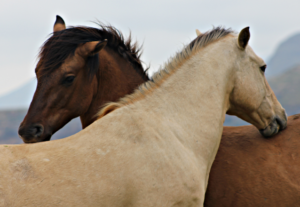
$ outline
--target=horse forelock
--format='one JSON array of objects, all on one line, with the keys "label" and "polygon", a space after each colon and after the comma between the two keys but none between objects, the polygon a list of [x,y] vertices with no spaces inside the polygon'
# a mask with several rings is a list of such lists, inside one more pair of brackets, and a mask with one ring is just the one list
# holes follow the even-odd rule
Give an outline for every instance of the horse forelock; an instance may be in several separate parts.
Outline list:
[{"label": "horse forelock", "polygon": [[159,69],[159,71],[154,74],[151,80],[143,84],[137,89],[136,89],[134,93],[128,95],[122,98],[117,102],[108,103],[107,105],[100,110],[98,114],[97,113],[98,118],[101,118],[107,114],[121,107],[132,103],[143,98],[147,94],[151,93],[156,88],[157,88],[169,77],[186,61],[192,57],[197,51],[211,43],[220,39],[230,34],[233,34],[233,32],[230,28],[226,29],[221,27],[217,27],[209,31],[198,36],[191,42],[187,45],[173,57],[171,57],[167,63],[165,63],[163,67]]},{"label": "horse forelock", "polygon": [[[111,48],[116,52],[122,57],[128,60],[132,64],[134,69],[146,80],[148,80],[148,76],[142,65],[140,58],[141,54],[141,47],[138,46],[137,42],[132,43],[131,36],[126,40],[121,32],[112,26],[103,24],[97,23],[100,28],[86,27],[83,26],[79,27],[71,27],[61,31],[54,32],[50,38],[48,38],[42,46],[39,55],[40,61],[40,65],[42,65],[42,70],[38,72],[41,74],[47,74],[52,72],[61,66],[64,61],[70,56],[73,56],[75,51],[79,44],[80,44],[92,41],[100,41],[106,39],[108,40],[107,46]],[[99,62],[98,55],[93,56],[88,58],[87,63],[89,76],[93,76],[98,70]]]}]

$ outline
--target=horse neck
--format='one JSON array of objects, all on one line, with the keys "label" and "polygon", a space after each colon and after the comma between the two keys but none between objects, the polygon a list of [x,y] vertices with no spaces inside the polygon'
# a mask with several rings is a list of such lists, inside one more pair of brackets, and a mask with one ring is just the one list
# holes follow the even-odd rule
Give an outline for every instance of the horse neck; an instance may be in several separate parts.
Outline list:
[{"label": "horse neck", "polygon": [[141,72],[138,72],[130,61],[122,57],[116,52],[108,47],[107,47],[99,53],[99,68],[97,76],[97,89],[93,99],[87,112],[80,116],[83,129],[94,122],[97,118],[95,115],[99,112],[100,108],[104,105],[109,102],[113,102],[117,101],[124,96],[131,93],[141,84],[149,80],[148,76]]},{"label": "horse neck", "polygon": [[[210,45],[195,54],[188,59],[172,74],[162,82],[160,86],[140,101],[135,102],[137,105],[142,104],[139,113],[144,113],[142,116],[149,117],[150,110],[154,115],[153,127],[157,126],[158,120],[165,120],[160,122],[164,127],[162,127],[162,134],[165,127],[173,131],[176,136],[186,147],[190,148],[197,154],[203,156],[201,157],[210,162],[207,166],[210,166],[215,156],[220,142],[225,114],[229,107],[229,95],[233,87],[232,61],[230,64],[229,57],[222,55],[217,55],[220,53],[214,45]],[[202,151],[204,155],[198,153]],[[149,105],[149,110],[146,109]]]}]

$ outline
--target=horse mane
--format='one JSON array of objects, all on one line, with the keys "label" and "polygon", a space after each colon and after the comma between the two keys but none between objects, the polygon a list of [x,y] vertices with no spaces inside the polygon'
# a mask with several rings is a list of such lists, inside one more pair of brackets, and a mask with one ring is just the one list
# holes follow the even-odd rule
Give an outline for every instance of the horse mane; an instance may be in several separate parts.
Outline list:
[{"label": "horse mane", "polygon": [[[46,40],[42,46],[39,54],[40,64],[43,65],[42,74],[48,74],[60,67],[63,62],[71,55],[74,55],[74,53],[79,44],[80,44],[92,41],[99,41],[107,39],[107,46],[116,51],[119,55],[128,60],[132,64],[134,68],[145,80],[149,80],[148,76],[142,65],[142,61],[140,59],[141,53],[141,47],[138,46],[137,42],[132,43],[131,33],[126,41],[123,35],[119,30],[114,27],[110,25],[105,25],[101,23],[96,23],[100,28],[87,27],[83,26],[75,27],[71,27],[64,30],[53,33],[51,37]],[[87,59],[87,64],[89,76],[91,77],[96,74],[98,70],[99,62],[99,58],[97,54]]]},{"label": "horse mane", "polygon": [[134,102],[143,98],[147,94],[151,93],[155,88],[157,88],[170,76],[186,61],[191,58],[194,54],[202,48],[215,41],[230,34],[233,34],[233,32],[230,28],[226,29],[221,27],[217,27],[209,31],[196,37],[192,42],[185,46],[183,50],[179,52],[172,57],[153,75],[152,80],[148,81],[137,88],[133,93],[122,98],[117,102],[112,102],[105,105],[100,111],[97,115],[98,119],[115,110],[119,108]]}]

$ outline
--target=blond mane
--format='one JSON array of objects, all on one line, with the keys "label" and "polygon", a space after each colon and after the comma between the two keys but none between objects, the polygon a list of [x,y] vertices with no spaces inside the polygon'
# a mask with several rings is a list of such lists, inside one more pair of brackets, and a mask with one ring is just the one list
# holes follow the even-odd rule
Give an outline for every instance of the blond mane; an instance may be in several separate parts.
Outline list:
[{"label": "blond mane", "polygon": [[176,53],[175,57],[171,57],[158,71],[153,75],[152,80],[146,82],[140,86],[131,94],[127,95],[119,100],[118,102],[112,102],[108,103],[101,109],[97,115],[98,119],[119,108],[132,103],[139,100],[143,99],[146,95],[151,93],[157,88],[170,76],[179,68],[199,50],[204,47],[213,42],[234,32],[230,29],[225,29],[221,27],[217,27],[212,29],[212,30],[200,35],[189,44],[180,52]]}]

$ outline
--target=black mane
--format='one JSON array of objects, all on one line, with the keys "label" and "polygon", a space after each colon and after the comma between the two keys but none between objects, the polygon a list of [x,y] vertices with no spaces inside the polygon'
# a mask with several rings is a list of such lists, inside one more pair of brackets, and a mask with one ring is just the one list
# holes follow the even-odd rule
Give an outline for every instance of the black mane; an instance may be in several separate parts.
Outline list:
[{"label": "black mane", "polygon": [[[137,43],[132,43],[131,36],[125,41],[122,33],[112,26],[107,26],[97,23],[100,29],[91,27],[72,27],[58,32],[54,32],[52,36],[44,43],[39,54],[40,62],[43,66],[43,70],[41,72],[44,74],[51,72],[56,69],[60,67],[67,57],[74,54],[75,50],[79,44],[88,42],[93,41],[99,41],[107,39],[107,46],[111,48],[119,54],[124,58],[131,62],[131,63],[138,73],[143,76],[144,80],[148,80],[148,76],[141,63],[140,57],[141,55],[141,48],[137,46]],[[98,70],[99,62],[99,58],[97,54],[87,59],[88,72],[90,76],[95,75]]]}]

